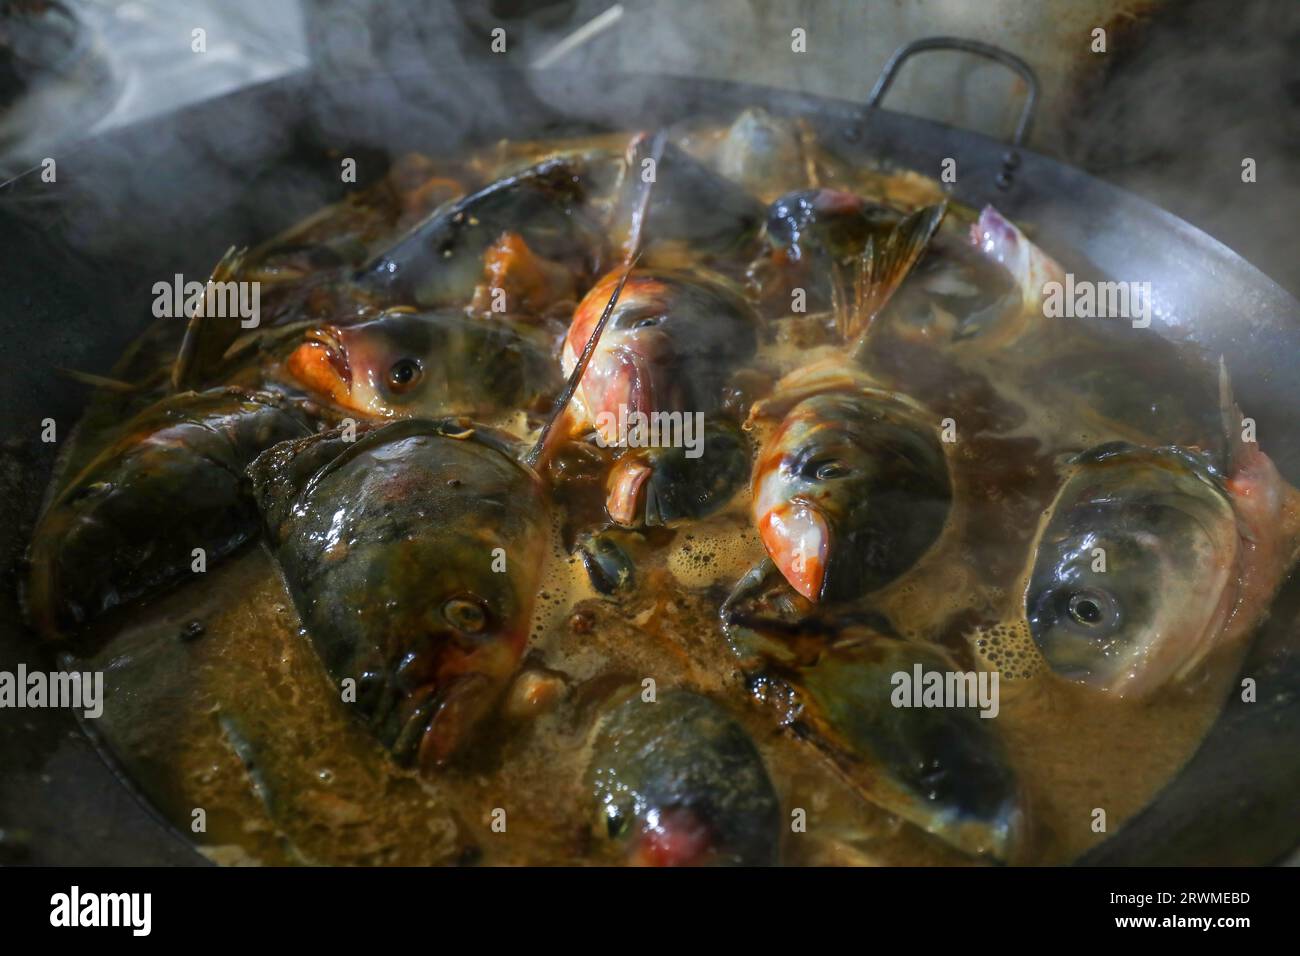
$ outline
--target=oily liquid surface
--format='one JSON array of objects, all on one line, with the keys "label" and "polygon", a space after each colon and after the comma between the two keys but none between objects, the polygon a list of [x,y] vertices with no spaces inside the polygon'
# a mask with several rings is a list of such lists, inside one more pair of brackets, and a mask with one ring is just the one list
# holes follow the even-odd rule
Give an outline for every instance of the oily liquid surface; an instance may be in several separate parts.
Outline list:
[{"label": "oily liquid surface", "polygon": [[[751,735],[765,761],[786,818],[803,809],[807,828],[782,836],[781,860],[790,864],[967,864],[971,859],[853,792],[812,745],[782,727],[773,707],[752,699],[717,623],[717,607],[736,580],[763,557],[743,490],[720,514],[657,536],[637,557],[635,590],[618,600],[601,597],[588,584],[580,562],[552,545],[522,674],[563,674],[555,704],[532,715],[504,708],[473,753],[441,774],[425,778],[396,766],[349,712],[317,659],[269,552],[259,543],[183,587],[102,623],[88,666],[106,670],[107,703],[94,729],[146,798],[215,861],[234,864],[569,864],[618,862],[593,832],[594,808],[583,784],[594,705],[608,689],[653,679],[659,690],[687,686],[723,702]],[[928,330],[884,328],[874,341],[868,367],[908,381],[908,394],[957,422],[959,437],[951,457],[955,507],[940,541],[912,569],[873,598],[903,636],[942,644],[967,669],[996,669],[1001,675],[1001,709],[995,723],[1022,787],[1030,825],[1017,863],[1066,863],[1097,843],[1144,806],[1190,756],[1227,695],[1242,648],[1222,648],[1189,680],[1138,704],[1059,679],[1041,662],[1020,606],[1034,537],[1060,483],[1059,457],[1112,438],[1133,438],[1132,427],[1065,399],[1043,400],[1035,376],[1038,342],[1030,338],[1007,375],[1005,354],[948,356],[927,343]],[[761,346],[758,363],[776,375],[831,352],[825,315],[788,318]],[[933,199],[932,186],[916,177],[834,173],[830,182],[910,205]],[[1105,810],[1107,834],[1093,831],[1096,809]]]},{"label": "oily liquid surface", "polygon": [[[536,718],[501,722],[481,759],[433,778],[422,778],[395,765],[342,704],[305,636],[268,552],[255,546],[203,581],[167,596],[123,628],[94,663],[106,670],[107,704],[97,727],[142,792],[184,832],[202,808],[207,831],[194,837],[205,854],[222,863],[430,864],[468,862],[511,864],[610,863],[591,836],[592,812],[582,785],[588,723],[579,700]],[[625,607],[581,596],[585,588],[577,567],[553,556],[553,617],[531,651],[577,685],[654,679],[659,687],[690,686],[728,701],[760,749],[786,812],[807,810],[808,832],[784,836],[782,858],[785,863],[963,864],[968,858],[854,795],[809,744],[779,730],[767,708],[750,702],[712,616],[720,591],[708,583],[733,581],[759,546],[733,513],[711,520],[718,532],[679,534],[663,566],[644,570],[648,585]],[[1102,838],[1091,831],[1093,808],[1105,808],[1110,828],[1139,810],[1185,761],[1216,715],[1237,661],[1211,660],[1197,686],[1180,688],[1142,704],[1117,700],[1056,678],[1038,663],[1022,625],[970,634],[971,660],[982,657],[1020,655],[1013,670],[1002,663],[1001,710],[995,721],[1032,810],[1027,862],[1066,862]],[[205,634],[187,641],[179,635],[193,618],[205,622]],[[491,829],[497,810],[505,810],[506,832]],[[569,613],[564,584],[579,601]],[[899,600],[924,600],[909,586]]]}]

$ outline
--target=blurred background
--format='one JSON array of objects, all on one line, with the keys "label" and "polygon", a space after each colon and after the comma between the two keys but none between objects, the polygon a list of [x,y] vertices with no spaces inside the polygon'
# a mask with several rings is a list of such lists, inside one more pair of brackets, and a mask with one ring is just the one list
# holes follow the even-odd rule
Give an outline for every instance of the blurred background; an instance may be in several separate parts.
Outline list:
[{"label": "blurred background", "polygon": [[[343,77],[354,72],[506,62],[544,69],[653,72],[738,80],[863,101],[891,51],[908,40],[939,34],[983,40],[1018,54],[1038,72],[1042,96],[1028,145],[1146,196],[1226,242],[1291,290],[1300,294],[1292,234],[1300,209],[1300,0],[812,0],[803,3],[756,0],[478,0],[0,0],[0,168],[14,175],[63,143],[295,72],[312,69]],[[1011,135],[1024,91],[1022,82],[999,66],[966,54],[926,53],[907,63],[884,105],[1002,138]],[[1248,158],[1256,160],[1255,202],[1221,200]],[[492,51],[493,30],[505,30],[505,52]],[[792,50],[793,30],[804,30],[805,53]],[[195,52],[195,30],[203,30],[204,51]],[[1105,51],[1097,50],[1097,30],[1104,31]]]}]

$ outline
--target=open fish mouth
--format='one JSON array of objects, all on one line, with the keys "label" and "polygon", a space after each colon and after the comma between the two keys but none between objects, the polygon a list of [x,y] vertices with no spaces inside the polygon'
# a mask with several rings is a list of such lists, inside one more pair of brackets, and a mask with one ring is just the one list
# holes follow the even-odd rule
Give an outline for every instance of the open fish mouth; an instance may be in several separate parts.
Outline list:
[{"label": "open fish mouth", "polygon": [[338,330],[331,327],[310,329],[305,336],[305,341],[296,348],[287,361],[288,371],[297,381],[311,390],[327,396],[337,401],[345,399],[350,395],[353,377],[346,350],[341,340]]},{"label": "open fish mouth", "polygon": [[598,362],[593,362],[583,379],[584,402],[595,418],[595,424],[605,442],[612,445],[621,444],[626,436],[619,426],[632,427],[627,417],[635,413],[648,416],[657,411],[666,411],[667,390],[660,364],[636,348],[623,344],[608,349]]},{"label": "open fish mouth", "polygon": [[426,772],[442,767],[463,747],[471,729],[491,706],[495,699],[493,682],[483,674],[467,674],[454,678],[440,687],[432,684],[419,688],[411,695],[410,714],[403,723],[392,748],[394,756],[401,762],[411,764]]}]

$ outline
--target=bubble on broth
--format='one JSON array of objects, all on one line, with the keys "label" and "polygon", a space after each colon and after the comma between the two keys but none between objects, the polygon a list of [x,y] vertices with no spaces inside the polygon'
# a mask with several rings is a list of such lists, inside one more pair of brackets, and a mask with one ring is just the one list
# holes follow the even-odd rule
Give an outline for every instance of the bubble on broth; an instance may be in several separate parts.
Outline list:
[{"label": "bubble on broth", "polygon": [[703,533],[694,530],[688,535],[681,535],[666,556],[666,568],[685,588],[703,588],[718,582],[733,583],[763,557],[764,551],[757,534],[748,523],[726,522]]},{"label": "bubble on broth", "polygon": [[584,600],[599,596],[591,584],[580,560],[563,549],[560,523],[562,518],[557,514],[552,516],[552,539],[550,549],[544,556],[524,555],[517,556],[516,560],[537,560],[540,556],[545,560],[529,632],[531,641],[536,642],[565,623],[575,605]]},{"label": "bubble on broth", "polygon": [[999,671],[1002,679],[1020,681],[1036,677],[1044,671],[1045,665],[1030,632],[1028,621],[1021,619],[990,625],[976,626],[968,639],[978,660],[986,669]]}]

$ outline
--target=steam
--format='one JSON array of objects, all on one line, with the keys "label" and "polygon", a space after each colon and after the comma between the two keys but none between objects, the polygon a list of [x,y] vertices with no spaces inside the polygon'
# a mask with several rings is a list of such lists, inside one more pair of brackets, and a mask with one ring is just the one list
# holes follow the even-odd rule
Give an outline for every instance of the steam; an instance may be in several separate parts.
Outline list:
[{"label": "steam", "polygon": [[[1116,55],[1114,67],[1092,104],[1071,118],[1066,127],[1074,131],[1065,158],[1114,183],[1142,195],[1221,240],[1294,293],[1300,294],[1300,273],[1295,269],[1296,223],[1300,216],[1300,82],[1300,5],[1291,0],[1260,0],[1246,4],[1227,4],[1213,0],[1190,0],[1158,15]],[[1243,162],[1254,159],[1256,182],[1243,182]]]},{"label": "steam", "polygon": [[[1300,126],[1294,122],[1300,85],[1300,3],[1282,0],[1236,5],[1207,0],[1161,5],[1139,0],[1087,0],[1026,6],[1012,1],[918,0],[905,4],[843,4],[820,0],[792,6],[737,0],[706,4],[672,0],[492,0],[483,4],[400,0],[306,0],[272,25],[245,11],[234,18],[243,34],[267,33],[244,52],[267,64],[278,51],[286,69],[311,61],[335,84],[268,95],[261,113],[217,106],[204,123],[163,121],[96,148],[93,164],[79,164],[69,143],[49,148],[60,161],[58,188],[31,186],[32,174],[0,194],[0,208],[54,216],[74,250],[143,265],[148,255],[151,282],[180,270],[199,278],[231,243],[253,243],[345,193],[326,168],[339,158],[295,149],[304,116],[321,126],[320,140],[356,156],[362,185],[380,176],[391,156],[407,150],[454,154],[464,142],[545,107],[561,86],[577,123],[598,115],[609,91],[572,79],[584,71],[706,76],[780,86],[861,102],[888,54],[900,42],[927,34],[952,33],[999,44],[1031,61],[1043,83],[1042,112],[1030,144],[1149,197],[1221,239],[1295,291],[1293,224],[1300,212],[1300,180],[1291,167],[1300,151]],[[1019,83],[1001,68],[961,55],[923,54],[905,67],[885,106],[1005,137],[1021,105]],[[203,19],[210,2],[121,4],[83,0],[77,7],[92,26],[136,8],[141,30],[156,28],[163,7],[168,30],[155,33],[152,43],[172,43],[177,64],[193,59],[186,24]],[[554,68],[527,72],[531,82],[503,98],[493,84],[468,82],[456,70],[535,66],[539,60]],[[369,99],[389,104],[381,118],[346,108],[360,83],[371,86]],[[656,97],[652,83],[620,87],[629,122],[637,116],[635,96]],[[436,108],[426,105],[430,70],[455,88]],[[1088,32],[1099,25],[1109,30],[1109,51],[1102,57],[1087,51]],[[1242,162],[1255,159],[1258,182],[1242,183]],[[806,30],[807,52],[792,51],[791,32]],[[298,165],[274,167],[264,160],[273,155],[294,155]],[[203,227],[220,216],[227,233],[219,237]],[[504,51],[492,49],[496,29],[504,31]],[[209,40],[220,50],[222,30],[211,29]],[[108,44],[102,52],[111,60],[124,52]]]}]

